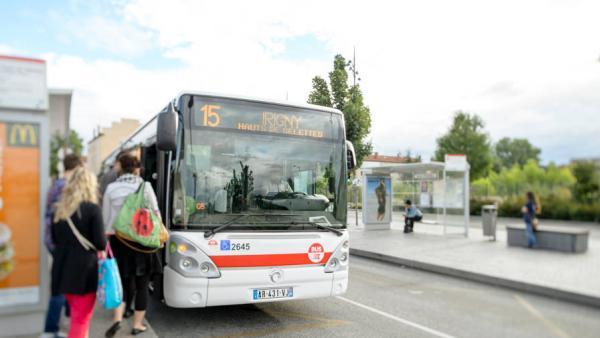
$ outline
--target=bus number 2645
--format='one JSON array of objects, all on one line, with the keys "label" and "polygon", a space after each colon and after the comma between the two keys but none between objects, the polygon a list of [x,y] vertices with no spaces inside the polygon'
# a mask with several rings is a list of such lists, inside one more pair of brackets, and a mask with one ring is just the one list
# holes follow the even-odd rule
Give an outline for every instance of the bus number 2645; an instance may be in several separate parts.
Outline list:
[{"label": "bus number 2645", "polygon": [[250,250],[250,243],[232,243],[231,246],[231,251],[246,251]]}]

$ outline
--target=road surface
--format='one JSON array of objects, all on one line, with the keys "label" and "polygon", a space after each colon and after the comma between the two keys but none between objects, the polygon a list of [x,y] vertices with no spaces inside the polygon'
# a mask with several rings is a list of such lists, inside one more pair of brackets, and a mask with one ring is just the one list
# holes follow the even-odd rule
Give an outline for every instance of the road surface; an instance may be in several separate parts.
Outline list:
[{"label": "road surface", "polygon": [[362,258],[351,257],[350,286],[348,293],[341,297],[273,303],[197,309],[173,309],[155,301],[150,304],[147,317],[159,337],[414,337],[598,337],[600,332],[600,309],[570,303],[407,268]]}]

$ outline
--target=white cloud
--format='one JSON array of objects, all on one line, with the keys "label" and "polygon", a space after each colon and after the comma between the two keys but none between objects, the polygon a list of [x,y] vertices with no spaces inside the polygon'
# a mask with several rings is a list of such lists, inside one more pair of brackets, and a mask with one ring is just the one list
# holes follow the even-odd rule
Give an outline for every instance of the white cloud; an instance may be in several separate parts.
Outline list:
[{"label": "white cloud", "polygon": [[0,54],[9,55],[19,55],[23,54],[23,52],[10,46],[2,44],[0,44]]},{"label": "white cloud", "polygon": [[77,38],[80,42],[95,50],[106,50],[116,55],[127,58],[138,57],[142,55],[154,47],[152,33],[141,29],[129,23],[99,16],[92,16],[70,22],[67,26],[70,30],[70,34]]},{"label": "white cloud", "polygon": [[506,136],[525,136],[544,149],[543,158],[565,162],[571,157],[600,155],[599,133],[600,45],[598,41],[600,4],[592,1],[499,1],[494,3],[477,1],[428,1],[403,3],[379,1],[303,1],[295,4],[279,1],[182,1],[134,0],[121,6],[122,19],[95,17],[81,32],[92,46],[122,52],[126,56],[139,56],[157,45],[166,57],[178,60],[185,66],[175,69],[141,70],[133,64],[104,60],[84,60],[63,55],[55,57],[50,64],[50,84],[75,88],[73,125],[89,135],[92,131],[88,121],[107,124],[113,119],[126,116],[145,117],[161,108],[178,90],[189,89],[227,92],[281,99],[289,93],[290,100],[304,101],[310,89],[310,79],[316,74],[327,75],[332,60],[283,60],[277,57],[285,47],[285,39],[310,34],[323,41],[331,52],[350,56],[354,45],[357,49],[357,64],[363,78],[362,87],[373,114],[372,137],[377,151],[391,153],[409,148],[427,157],[433,153],[436,137],[445,132],[454,111],[460,109],[482,115],[494,140]]}]

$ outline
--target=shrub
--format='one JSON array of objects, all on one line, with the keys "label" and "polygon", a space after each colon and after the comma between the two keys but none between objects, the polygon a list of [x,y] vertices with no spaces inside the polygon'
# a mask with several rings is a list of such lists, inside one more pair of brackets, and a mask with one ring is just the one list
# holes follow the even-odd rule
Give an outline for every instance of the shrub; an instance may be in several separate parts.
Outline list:
[{"label": "shrub", "polygon": [[481,213],[482,207],[485,205],[491,205],[495,204],[498,205],[501,203],[501,199],[492,197],[487,197],[483,198],[472,198],[470,201],[470,214],[479,216]]},{"label": "shrub", "polygon": [[511,196],[503,199],[499,205],[498,212],[499,217],[521,217],[522,213],[521,209],[525,204],[525,196]]},{"label": "shrub", "polygon": [[[552,194],[541,197],[541,202],[542,207],[541,214],[537,216],[542,219],[571,220],[583,221],[600,222],[600,203],[590,204],[585,204],[577,203],[569,199],[565,199],[563,194]],[[472,215],[480,215],[482,205],[491,204],[497,203],[498,207],[498,217],[522,217],[522,213],[521,209],[525,205],[526,201],[524,196],[510,196],[503,199],[493,198],[472,198],[470,208]]]}]

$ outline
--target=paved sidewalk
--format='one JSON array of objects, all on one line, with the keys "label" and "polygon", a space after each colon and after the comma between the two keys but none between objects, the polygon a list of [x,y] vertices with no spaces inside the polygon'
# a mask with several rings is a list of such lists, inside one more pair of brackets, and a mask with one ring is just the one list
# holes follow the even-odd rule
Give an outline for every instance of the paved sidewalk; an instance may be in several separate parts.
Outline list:
[{"label": "paved sidewalk", "polygon": [[[102,307],[97,304],[93,316],[90,331],[89,338],[104,338],[104,333],[112,324],[112,311],[103,309]],[[131,335],[132,323],[132,316],[128,319],[124,319],[122,323],[122,327],[114,337],[117,338],[134,337]],[[149,329],[145,332],[136,336],[142,338],[157,338],[157,335],[146,320],[146,324]],[[61,318],[61,332],[66,333],[68,332],[69,320],[63,316]],[[36,338],[40,337],[41,333],[36,335],[19,336],[14,338]]]},{"label": "paved sidewalk", "polygon": [[[508,287],[562,299],[600,307],[600,238],[596,236],[600,229],[600,225],[592,223],[576,225],[591,229],[588,251],[582,254],[572,254],[507,246],[504,224],[500,223],[496,241],[492,242],[487,237],[483,237],[481,228],[471,228],[468,239],[459,234],[462,228],[448,227],[448,232],[456,234],[442,236],[442,225],[417,223],[413,234],[402,233],[403,226],[398,220],[392,224],[392,230],[380,230],[366,231],[360,222],[358,227],[351,225],[351,254],[359,256],[368,257],[430,271]],[[500,222],[519,223],[518,219],[501,219]],[[554,222],[562,226],[566,222]],[[553,222],[544,221],[545,226]],[[355,218],[350,218],[349,223],[353,222]]]},{"label": "paved sidewalk", "polygon": [[[103,309],[102,307],[97,305],[90,330],[90,334],[89,338],[103,338],[105,332],[112,324],[112,311]],[[131,317],[122,321],[122,327],[115,336],[115,338],[133,337],[131,333],[133,321],[133,317]],[[145,324],[148,328],[148,330],[142,334],[137,335],[136,337],[145,338],[156,338],[158,337],[148,322],[146,320]]]}]

